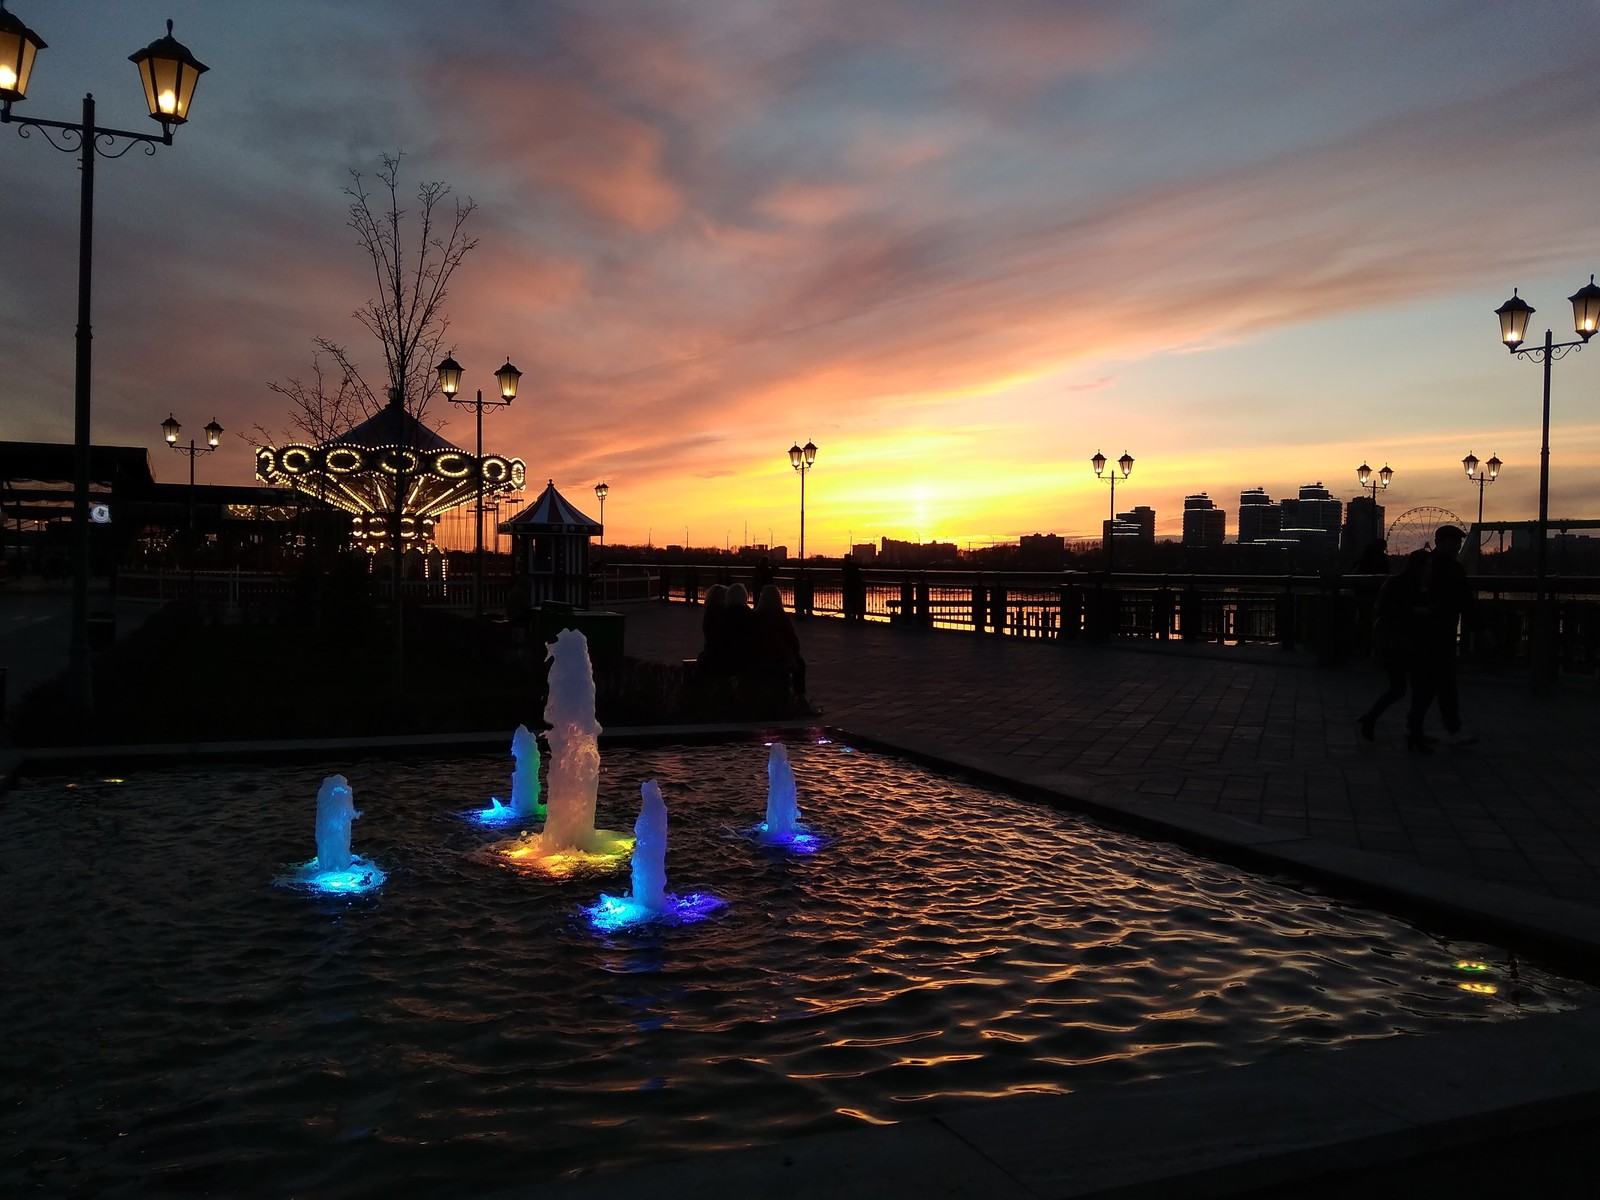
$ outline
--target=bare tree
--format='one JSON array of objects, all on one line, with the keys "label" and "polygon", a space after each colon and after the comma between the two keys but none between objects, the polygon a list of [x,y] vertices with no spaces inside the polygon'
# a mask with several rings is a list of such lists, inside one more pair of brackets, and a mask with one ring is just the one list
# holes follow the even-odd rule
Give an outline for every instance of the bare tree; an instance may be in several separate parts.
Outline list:
[{"label": "bare tree", "polygon": [[[372,187],[359,171],[350,172],[348,223],[371,262],[378,293],[352,314],[382,345],[386,377],[380,390],[371,387],[344,345],[317,337],[310,379],[296,378],[269,387],[290,402],[290,426],[317,445],[349,429],[359,417],[373,416],[394,399],[419,423],[437,386],[435,367],[443,355],[449,322],[443,308],[451,275],[478,242],[466,234],[466,225],[476,206],[470,199],[444,206],[452,190],[444,182],[421,182],[416,193],[417,211],[411,214],[401,205],[399,175],[403,154],[384,155]],[[404,475],[394,486],[391,514],[391,706],[397,716],[403,703],[402,513],[406,491]]]},{"label": "bare tree", "polygon": [[[384,155],[373,188],[359,171],[350,171],[348,222],[371,263],[378,293],[352,314],[382,345],[386,377],[378,388],[371,387],[345,345],[318,336],[309,380],[297,377],[267,386],[290,402],[289,425],[294,432],[317,445],[381,409],[397,388],[409,415],[420,421],[436,388],[435,365],[444,356],[449,320],[443,308],[451,275],[478,242],[466,234],[466,223],[477,207],[470,198],[443,207],[452,190],[442,181],[420,183],[416,195],[418,209],[414,215],[401,205],[399,174],[403,154]],[[415,216],[414,236],[407,239],[406,221]]]},{"label": "bare tree", "polygon": [[[451,192],[443,182],[424,182],[418,187],[418,225],[414,249],[407,249],[402,227],[408,212],[400,207],[398,175],[402,155],[385,156],[377,178],[381,185],[378,209],[359,172],[351,172],[349,224],[372,263],[379,294],[353,314],[379,341],[384,351],[388,389],[398,388],[408,411],[419,421],[436,389],[435,370],[450,323],[443,310],[449,279],[467,253],[476,247],[477,240],[466,236],[465,225],[477,206],[469,199],[453,203],[453,219],[437,210]],[[323,345],[349,375],[360,382],[360,374],[341,347]],[[370,402],[373,392],[361,383]]]}]

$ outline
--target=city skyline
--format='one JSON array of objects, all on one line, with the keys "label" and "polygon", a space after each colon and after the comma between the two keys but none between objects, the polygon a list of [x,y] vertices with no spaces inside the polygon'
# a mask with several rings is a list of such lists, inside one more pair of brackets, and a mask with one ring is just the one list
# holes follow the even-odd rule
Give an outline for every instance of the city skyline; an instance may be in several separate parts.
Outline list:
[{"label": "city skyline", "polygon": [[[1395,4],[1274,6],[1269,16],[1189,4],[913,3],[559,4],[238,4],[9,0],[8,10],[48,42],[19,115],[71,120],[87,90],[110,126],[145,127],[129,54],[175,22],[175,33],[210,70],[172,147],[109,164],[97,174],[94,441],[148,446],[158,478],[175,481],[187,467],[164,450],[158,423],[175,408],[229,430],[202,481],[251,483],[254,459],[237,433],[288,424],[269,382],[307,374],[314,336],[345,343],[370,376],[377,350],[350,315],[370,294],[369,273],[344,219],[349,168],[373,176],[383,152],[403,151],[403,182],[440,179],[480,205],[448,305],[464,389],[484,387],[507,356],[525,372],[517,404],[485,420],[485,450],[518,456],[594,516],[593,484],[608,481],[607,542],[645,543],[650,529],[706,530],[706,546],[748,527],[797,546],[799,487],[786,448],[810,438],[820,449],[807,483],[806,548],[836,554],[850,536],[981,544],[1041,531],[1092,539],[1110,510],[1089,457],[1134,455],[1116,505],[1156,509],[1158,537],[1180,536],[1184,495],[1206,490],[1223,508],[1250,486],[1280,497],[1318,480],[1348,504],[1360,462],[1395,469],[1386,508],[1445,507],[1470,521],[1478,502],[1459,460],[1498,454],[1506,466],[1487,496],[1487,520],[1531,519],[1539,472],[1539,371],[1499,347],[1493,311],[1515,288],[1538,309],[1529,333],[1570,337],[1568,297],[1600,264],[1588,184],[1600,137],[1587,116],[1600,82],[1600,12],[1591,7]],[[7,231],[0,438],[70,442],[78,175],[72,158],[0,128],[0,227]],[[1556,365],[1551,416],[1551,517],[1600,515],[1600,365],[1582,353]],[[470,449],[471,422],[436,398],[427,419]]]}]

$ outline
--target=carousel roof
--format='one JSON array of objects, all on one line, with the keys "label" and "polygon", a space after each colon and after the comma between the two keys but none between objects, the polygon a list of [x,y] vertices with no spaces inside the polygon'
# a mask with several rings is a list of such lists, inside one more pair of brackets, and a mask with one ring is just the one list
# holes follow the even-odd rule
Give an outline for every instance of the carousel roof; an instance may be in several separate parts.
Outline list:
[{"label": "carousel roof", "polygon": [[543,533],[558,532],[595,535],[602,533],[602,526],[582,513],[558,492],[551,479],[544,491],[530,506],[501,524],[501,532],[524,532]]},{"label": "carousel roof", "polygon": [[392,512],[397,489],[403,489],[402,507],[406,516],[432,517],[476,498],[480,486],[485,497],[522,488],[526,470],[522,460],[488,453],[479,457],[452,444],[404,410],[403,405],[392,403],[378,413],[331,440],[312,446],[301,444],[262,447],[257,450],[256,477],[269,484],[288,485],[356,515]]},{"label": "carousel roof", "polygon": [[384,447],[408,447],[421,451],[434,451],[445,450],[466,453],[420,421],[400,406],[389,404],[376,414],[325,444],[330,446],[339,445],[376,449]]}]

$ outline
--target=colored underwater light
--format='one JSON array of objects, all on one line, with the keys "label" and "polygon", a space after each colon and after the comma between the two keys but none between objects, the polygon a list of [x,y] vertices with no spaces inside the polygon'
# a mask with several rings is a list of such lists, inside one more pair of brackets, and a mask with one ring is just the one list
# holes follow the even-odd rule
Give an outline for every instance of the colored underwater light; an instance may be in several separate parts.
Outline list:
[{"label": "colored underwater light", "polygon": [[1492,969],[1490,964],[1479,961],[1468,960],[1454,962],[1455,969],[1468,972],[1487,972]]},{"label": "colored underwater light", "polygon": [[1456,986],[1461,990],[1476,994],[1491,995],[1497,994],[1499,990],[1497,986],[1493,984],[1477,982],[1462,982]]},{"label": "colored underwater light", "polygon": [[530,820],[544,820],[546,813],[544,804],[538,804],[531,818],[519,816],[515,807],[504,803],[496,797],[491,797],[491,808],[473,811],[463,814],[464,818],[489,827],[498,827]]},{"label": "colored underwater light", "polygon": [[375,864],[358,856],[352,856],[350,868],[343,870],[319,871],[317,858],[292,868],[289,873],[274,880],[274,884],[316,893],[338,895],[360,895],[376,890],[387,880],[387,874]]},{"label": "colored underwater light", "polygon": [[668,894],[662,909],[656,910],[637,903],[629,897],[620,897],[603,894],[597,903],[582,910],[593,928],[599,932],[608,933],[651,923],[675,926],[700,922],[726,906],[726,902],[710,894],[691,893],[683,896]]},{"label": "colored underwater light", "polygon": [[798,826],[789,833],[774,835],[768,835],[768,823],[764,821],[757,824],[753,831],[758,841],[765,845],[773,846],[801,854],[813,854],[828,844],[829,839],[802,826]]},{"label": "colored underwater light", "polygon": [[585,874],[602,874],[615,870],[633,853],[634,839],[630,836],[598,830],[598,848],[592,851],[568,848],[547,853],[542,850],[539,834],[525,834],[516,839],[492,844],[484,849],[492,860],[523,873],[563,879]]}]

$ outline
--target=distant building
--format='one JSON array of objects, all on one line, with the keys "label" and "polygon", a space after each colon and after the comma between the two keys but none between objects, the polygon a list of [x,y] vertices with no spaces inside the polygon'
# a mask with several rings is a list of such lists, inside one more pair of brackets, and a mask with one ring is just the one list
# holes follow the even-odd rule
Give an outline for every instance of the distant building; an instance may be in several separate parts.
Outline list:
[{"label": "distant building", "polygon": [[1205,492],[1185,497],[1183,519],[1182,544],[1186,546],[1221,546],[1225,540],[1226,521],[1225,512],[1215,506]]},{"label": "distant building", "polygon": [[1155,536],[1155,522],[1156,514],[1154,509],[1145,505],[1140,505],[1127,512],[1116,514],[1116,522],[1135,526],[1138,530],[1138,540],[1148,544],[1154,544]]},{"label": "distant building", "polygon": [[1375,538],[1383,538],[1385,534],[1385,508],[1381,505],[1376,505],[1371,495],[1364,494],[1350,500],[1347,505],[1341,545],[1345,551],[1360,552]]},{"label": "distant building", "polygon": [[942,562],[955,562],[958,557],[958,549],[954,543],[913,543],[885,537],[881,541],[880,558],[884,563],[900,565],[926,565]]},{"label": "distant building", "polygon": [[[1343,506],[1321,482],[1299,486],[1298,498],[1285,498],[1278,503],[1282,514],[1280,531],[1284,537],[1297,536],[1298,530],[1321,529],[1326,535],[1326,548],[1331,549],[1338,547]],[[1307,543],[1301,537],[1302,546]]]},{"label": "distant building", "polygon": [[853,558],[858,564],[874,562],[878,560],[878,550],[877,545],[870,543],[852,544],[851,551]]},{"label": "distant building", "polygon": [[1059,567],[1065,559],[1065,539],[1059,534],[1032,534],[1020,536],[1017,553],[1018,565],[1030,567]]},{"label": "distant building", "polygon": [[1276,538],[1282,527],[1282,511],[1270,498],[1263,488],[1254,488],[1241,493],[1238,520],[1238,532],[1237,539],[1239,543],[1252,543]]}]

